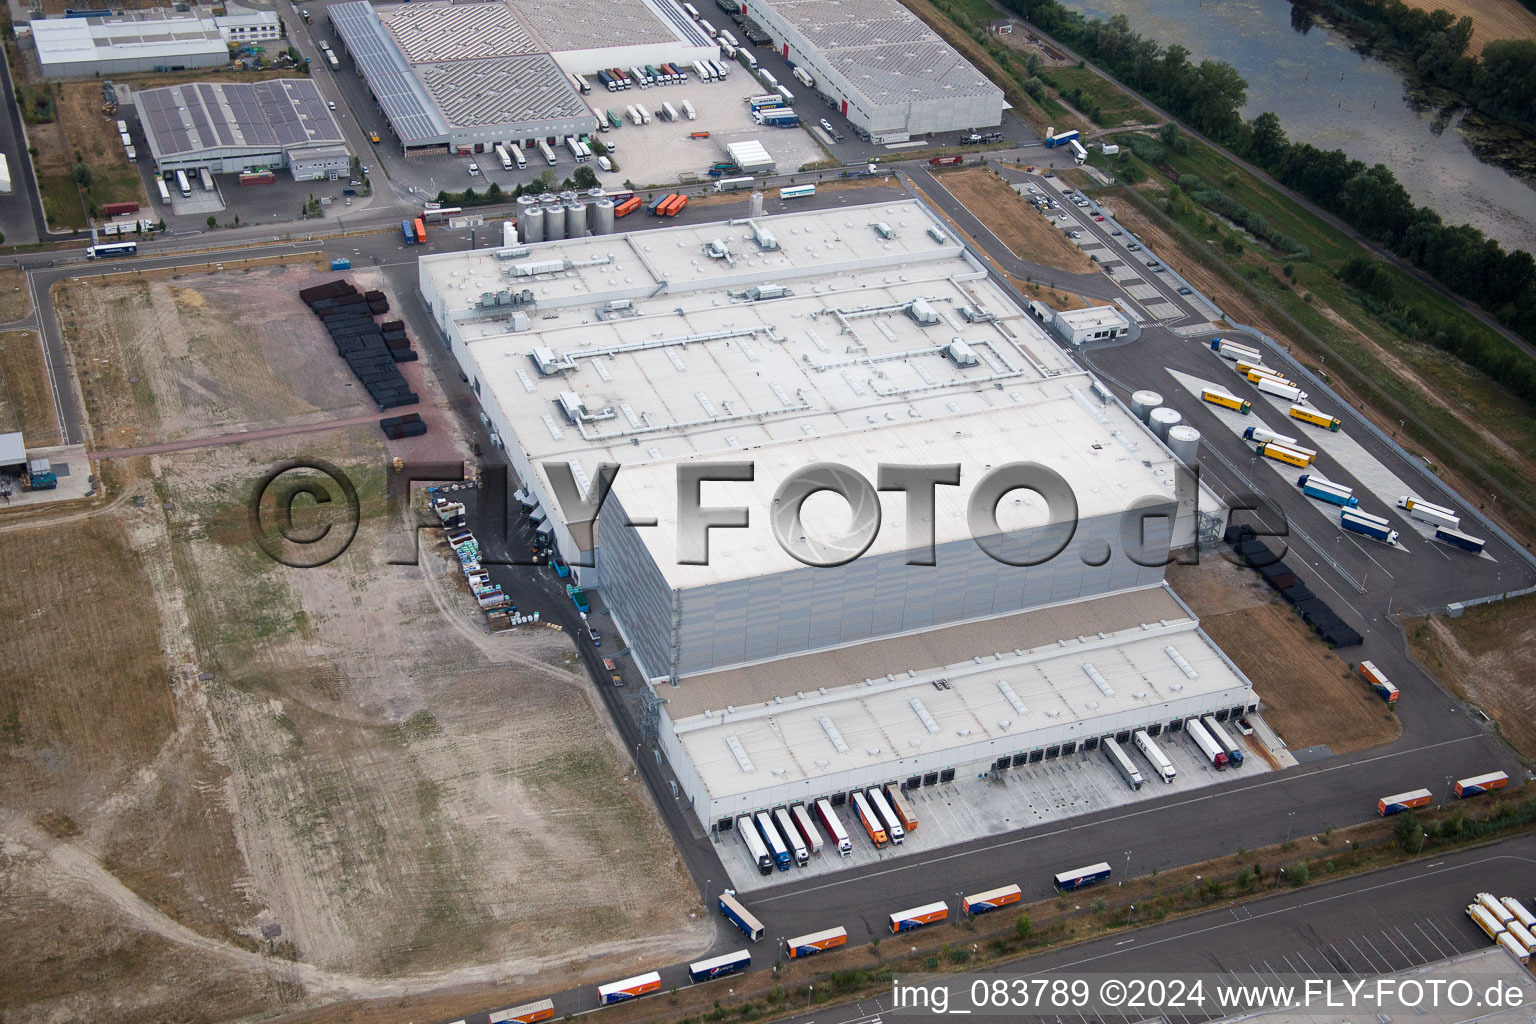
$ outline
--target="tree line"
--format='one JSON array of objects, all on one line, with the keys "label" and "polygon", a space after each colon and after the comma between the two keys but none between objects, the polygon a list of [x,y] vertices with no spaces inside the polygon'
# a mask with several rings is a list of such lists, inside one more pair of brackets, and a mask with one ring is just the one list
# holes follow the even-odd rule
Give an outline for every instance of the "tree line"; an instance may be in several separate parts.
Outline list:
[{"label": "tree line", "polygon": [[[1390,169],[1380,163],[1370,167],[1339,150],[1324,151],[1308,143],[1290,142],[1276,114],[1266,112],[1246,123],[1240,115],[1248,85],[1231,65],[1209,59],[1193,65],[1186,49],[1176,44],[1166,47],[1133,31],[1126,16],[1116,14],[1107,21],[1086,18],[1053,0],[1001,0],[1007,8],[1101,64],[1123,82],[1196,129],[1263,167],[1276,179],[1437,279],[1451,290],[1484,307],[1501,322],[1528,339],[1536,341],[1536,262],[1526,250],[1509,251],[1470,225],[1446,225],[1435,210],[1415,204]],[[1457,353],[1479,368],[1507,381],[1503,359],[1469,350]],[[1484,64],[1506,52],[1510,49],[1494,43],[1485,48]],[[1454,352],[1456,345],[1435,340],[1445,334],[1439,323],[1426,339]],[[1526,88],[1536,89],[1536,61],[1525,66]],[[1398,0],[1326,0],[1342,2],[1405,6]],[[1536,100],[1527,100],[1526,115],[1536,117]],[[1445,22],[1444,12],[1430,12],[1435,24]],[[1536,386],[1525,397],[1536,399]]]}]

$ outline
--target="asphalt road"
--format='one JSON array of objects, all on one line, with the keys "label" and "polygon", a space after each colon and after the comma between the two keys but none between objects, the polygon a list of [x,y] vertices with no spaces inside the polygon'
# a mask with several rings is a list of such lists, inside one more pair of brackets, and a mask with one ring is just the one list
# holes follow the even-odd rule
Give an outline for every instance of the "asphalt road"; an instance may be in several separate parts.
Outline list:
[{"label": "asphalt road", "polygon": [[42,215],[40,199],[25,138],[20,111],[16,100],[8,55],[0,52],[0,70],[3,74],[3,94],[7,112],[0,120],[0,149],[7,157],[12,183],[11,195],[0,197],[0,227],[6,243],[14,245],[29,244],[48,237]]}]

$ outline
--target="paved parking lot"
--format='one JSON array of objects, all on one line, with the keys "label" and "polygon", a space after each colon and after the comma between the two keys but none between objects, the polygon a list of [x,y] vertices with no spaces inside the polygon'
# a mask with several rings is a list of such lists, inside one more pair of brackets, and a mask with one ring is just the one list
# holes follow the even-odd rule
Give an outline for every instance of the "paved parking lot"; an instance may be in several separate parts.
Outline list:
[{"label": "paved parking lot", "polygon": [[[1260,756],[1250,754],[1241,768],[1219,772],[1204,762],[1191,740],[1181,732],[1160,736],[1158,744],[1179,772],[1171,784],[1157,780],[1139,751],[1124,745],[1146,781],[1140,790],[1132,790],[1101,750],[1085,751],[1012,769],[998,777],[957,776],[953,783],[908,792],[907,796],[920,825],[899,845],[875,850],[850,804],[838,809],[841,822],[853,842],[853,855],[843,858],[828,846],[805,867],[761,876],[740,838],[729,831],[716,836],[717,850],[736,890],[745,893],[775,885],[906,858],[977,839],[1171,795],[1179,795],[1231,781],[1250,780],[1271,770]],[[1257,737],[1247,738],[1251,748]]]}]

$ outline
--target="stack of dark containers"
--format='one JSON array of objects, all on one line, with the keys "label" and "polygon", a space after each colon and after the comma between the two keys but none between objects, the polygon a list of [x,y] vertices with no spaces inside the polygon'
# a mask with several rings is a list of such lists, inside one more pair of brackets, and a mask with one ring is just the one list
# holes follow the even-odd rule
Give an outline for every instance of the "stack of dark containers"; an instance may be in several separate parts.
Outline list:
[{"label": "stack of dark containers", "polygon": [[344,279],[326,284],[301,290],[298,295],[322,321],[342,357],[382,410],[417,403],[420,398],[411,389],[395,364],[417,360],[418,356],[411,348],[401,320],[380,324],[373,318],[388,313],[388,302],[381,291],[360,292]]},{"label": "stack of dark containers", "polygon": [[383,430],[387,439],[396,440],[424,435],[427,431],[427,426],[422,420],[419,414],[413,413],[401,416],[386,418],[379,421],[379,425]]},{"label": "stack of dark containers", "polygon": [[1358,646],[1362,641],[1361,635],[1350,627],[1322,600],[1318,598],[1283,561],[1279,559],[1269,547],[1257,539],[1252,527],[1244,525],[1229,526],[1225,538],[1245,565],[1252,568],[1289,603],[1295,607],[1305,623],[1334,648]]}]

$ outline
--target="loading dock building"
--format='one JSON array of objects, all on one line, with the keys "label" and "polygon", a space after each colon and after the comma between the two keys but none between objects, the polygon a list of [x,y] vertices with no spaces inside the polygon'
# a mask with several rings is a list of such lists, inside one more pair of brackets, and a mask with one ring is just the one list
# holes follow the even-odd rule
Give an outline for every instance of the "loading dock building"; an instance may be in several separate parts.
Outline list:
[{"label": "loading dock building", "polygon": [[349,172],[352,158],[339,124],[311,78],[249,82],[189,83],[138,91],[131,98],[160,173],[208,168],[214,173],[234,173],[258,169],[286,169],[295,180],[322,180]]},{"label": "loading dock building", "polygon": [[[508,455],[582,586],[597,586],[645,677],[666,696],[660,738],[703,821],[766,805],[783,792],[820,795],[860,783],[966,770],[1120,731],[1251,705],[1251,690],[1162,583],[1164,555],[1220,528],[1224,514],[1214,496],[1183,477],[1172,454],[1005,294],[918,201],[904,201],[422,257],[419,288]],[[1075,495],[1071,509],[1015,487],[998,496],[995,525],[973,526],[969,501],[992,470],[1026,460],[1049,468]],[[959,486],[934,486],[931,512],[896,491],[875,491],[882,464],[959,467]],[[810,465],[844,466],[870,483],[848,500],[782,489]],[[712,529],[701,552],[678,497],[696,472],[701,507],[747,510],[745,527]],[[595,523],[560,481],[588,495],[601,462],[621,467]],[[849,522],[873,527],[849,547],[836,539]],[[1011,680],[1017,707],[997,680]]]},{"label": "loading dock building", "polygon": [[341,45],[367,83],[406,153],[483,152],[503,141],[531,147],[538,138],[550,144],[596,131],[598,118],[570,80],[567,73],[590,74],[601,68],[698,59],[719,54],[712,42],[668,0],[580,0],[554,5],[513,0],[478,4],[416,3],[375,6],[363,0],[353,0],[327,7],[327,15]]},{"label": "loading dock building", "polygon": [[1075,310],[1050,310],[1050,322],[1061,339],[1076,348],[1092,341],[1112,340],[1123,337],[1128,333],[1130,324],[1124,313],[1112,306],[1094,306]]},{"label": "loading dock building", "polygon": [[230,62],[230,51],[213,17],[195,12],[178,12],[165,9],[126,11],[109,17],[44,19],[32,21],[29,25],[36,47],[42,73],[45,78],[93,77],[171,69],[222,67]]},{"label": "loading dock building", "polygon": [[854,126],[878,143],[902,142],[916,135],[999,125],[1007,105],[1001,90],[897,0],[840,0],[836,4],[798,0],[745,0],[746,12],[766,30],[783,56],[812,75],[816,90],[835,104]]}]

